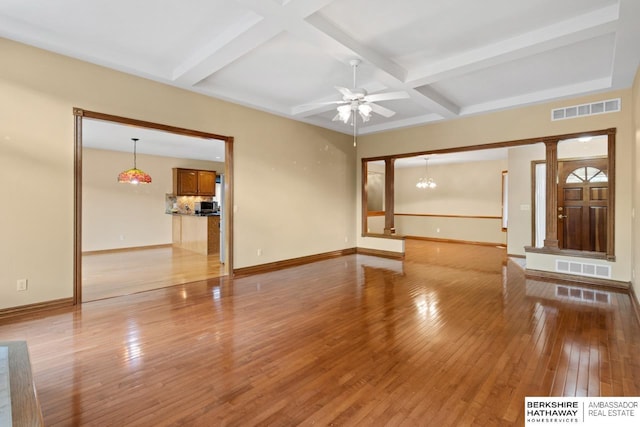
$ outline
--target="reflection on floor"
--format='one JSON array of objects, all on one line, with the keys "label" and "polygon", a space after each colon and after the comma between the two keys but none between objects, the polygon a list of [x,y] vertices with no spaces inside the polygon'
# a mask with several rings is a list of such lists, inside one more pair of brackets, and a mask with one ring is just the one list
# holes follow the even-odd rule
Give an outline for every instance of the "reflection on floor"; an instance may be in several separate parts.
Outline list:
[{"label": "reflection on floor", "polygon": [[509,259],[524,270],[526,267],[526,259],[521,257],[514,256],[510,256]]},{"label": "reflection on floor", "polygon": [[219,277],[222,273],[222,265],[217,254],[207,256],[183,249],[164,246],[145,249],[138,249],[110,252],[85,254],[82,258],[82,300],[86,302],[111,297],[124,295],[212,278]]}]

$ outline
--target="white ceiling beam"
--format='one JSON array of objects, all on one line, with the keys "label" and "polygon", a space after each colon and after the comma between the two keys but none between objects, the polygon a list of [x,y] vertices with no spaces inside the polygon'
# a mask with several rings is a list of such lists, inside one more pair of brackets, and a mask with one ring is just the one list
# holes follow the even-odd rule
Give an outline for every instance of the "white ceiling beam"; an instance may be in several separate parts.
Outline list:
[{"label": "white ceiling beam", "polygon": [[640,50],[638,45],[640,40],[640,32],[637,17],[640,16],[640,2],[637,0],[620,0],[620,9],[621,7],[620,20],[621,24],[618,31],[616,38],[612,79],[612,87],[618,89],[623,88],[628,86],[628,82],[633,82],[636,71],[640,62]]},{"label": "white ceiling beam", "polygon": [[590,93],[607,90],[611,87],[611,78],[603,78],[599,79],[562,86],[516,96],[500,99],[478,104],[466,106],[461,111],[461,115],[465,116],[487,112],[496,111],[520,107],[541,102],[547,102],[554,99],[567,98]]},{"label": "white ceiling beam", "polygon": [[[320,15],[316,14],[309,17],[307,21],[324,36],[329,37],[332,42],[343,48],[347,48],[352,57],[358,57],[375,67],[375,77],[387,85],[390,89],[407,92],[412,100],[417,104],[444,117],[451,118],[458,116],[459,109],[455,104],[440,95],[431,99],[428,94],[417,91],[410,85],[406,84],[407,71],[394,62],[386,58],[375,51],[359,43]],[[327,52],[337,51],[339,49],[328,46]],[[337,58],[344,61],[343,57]]]},{"label": "white ceiling beam", "polygon": [[[377,52],[359,43],[316,12],[333,0],[294,0],[283,7],[274,2],[261,0],[237,0],[235,1],[259,14],[268,22],[320,49],[345,63],[354,58],[360,58],[375,68],[376,77],[380,78],[386,86],[395,90],[402,90],[407,92],[415,103],[444,117],[451,118],[458,115],[459,108],[449,101],[440,96],[429,98],[423,93],[406,84],[406,70]],[[303,109],[298,109],[299,113],[305,115]]]},{"label": "white ceiling beam", "polygon": [[195,85],[202,80],[265,43],[278,34],[286,30],[290,22],[303,21],[305,17],[315,12],[333,0],[293,0],[279,4],[269,1],[237,0],[236,2],[250,9],[243,18],[210,42],[173,70],[172,77],[173,81],[184,86],[190,87]]},{"label": "white ceiling beam", "polygon": [[260,15],[267,21],[313,46],[327,53],[342,62],[347,63],[351,59],[359,57],[385,73],[400,81],[404,81],[407,72],[403,68],[374,51],[361,45],[315,12],[335,0],[294,0],[283,7],[271,1],[259,0],[234,0],[238,3],[252,10]]},{"label": "white ceiling beam", "polygon": [[[379,70],[399,82],[404,82],[406,78],[407,72],[404,68],[375,51],[361,44],[319,14],[315,14],[307,18],[307,22],[324,36],[329,37],[332,42],[340,47],[348,49],[352,60],[354,56],[359,57]],[[345,58],[339,57],[343,63]]]},{"label": "white ceiling beam", "polygon": [[[427,85],[438,81],[577,42],[615,31],[620,12],[617,4],[606,7],[496,43],[458,55],[437,63],[414,69],[409,72],[393,61],[357,41],[316,12],[333,0],[293,0],[281,3],[261,0],[234,0],[250,10],[244,19],[227,32],[212,41],[203,49],[175,70],[174,77],[178,83],[193,85],[266,42],[276,35],[285,31],[327,53],[342,62],[358,57],[374,67],[374,77],[390,89],[406,91],[415,103],[434,113],[421,116],[422,121],[427,117],[433,122],[434,117],[451,118],[463,114],[472,114],[491,105],[498,109],[505,99],[462,109]],[[331,110],[336,106],[330,104],[321,106],[301,105],[291,108],[291,115],[301,118]],[[531,94],[530,100],[520,100],[524,103],[534,102],[541,94]],[[323,99],[318,102],[329,101],[334,99]]]},{"label": "white ceiling beam", "polygon": [[430,114],[423,115],[397,120],[386,120],[385,122],[360,128],[359,129],[359,135],[363,135],[381,132],[420,125],[431,123],[443,120],[442,116],[432,113]]},{"label": "white ceiling beam", "polygon": [[584,14],[495,43],[454,56],[434,64],[428,64],[412,69],[407,75],[407,83],[415,87],[431,84],[444,79],[455,77],[502,63],[533,55],[586,40],[616,31],[619,15],[619,5],[615,4]]},{"label": "white ceiling beam", "polygon": [[293,116],[300,118],[306,117],[323,113],[329,111],[337,109],[338,104],[328,102],[338,101],[341,99],[341,95],[336,92],[336,95],[331,97],[327,97],[308,104],[298,105],[291,108],[290,113]]},{"label": "white ceiling beam", "polygon": [[172,80],[188,86],[193,86],[203,79],[216,72],[235,60],[251,51],[282,31],[268,22],[264,22],[260,16],[248,12],[242,20],[237,22],[227,30],[211,41],[189,58],[173,70]]},{"label": "white ceiling beam", "polygon": [[[415,89],[406,89],[406,90],[414,101],[443,117],[450,118],[457,117],[460,113],[460,107],[439,93],[431,87],[427,86],[423,86]],[[417,93],[421,95],[418,96],[414,95]]]},{"label": "white ceiling beam", "polygon": [[325,6],[333,2],[335,0],[293,0],[283,5],[280,5],[272,1],[264,0],[233,0],[237,3],[251,10],[260,15],[265,19],[270,20],[277,24],[281,29],[285,30],[297,21],[302,21],[309,16],[315,13]]}]

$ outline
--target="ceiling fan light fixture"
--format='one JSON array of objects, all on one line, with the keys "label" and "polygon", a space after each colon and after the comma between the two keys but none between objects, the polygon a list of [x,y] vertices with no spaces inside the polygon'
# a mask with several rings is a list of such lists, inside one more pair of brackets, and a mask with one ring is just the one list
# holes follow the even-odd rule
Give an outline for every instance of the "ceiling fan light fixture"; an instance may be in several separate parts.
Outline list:
[{"label": "ceiling fan light fixture", "polygon": [[367,104],[360,104],[358,107],[358,111],[360,115],[364,122],[368,122],[371,117],[371,114],[373,110],[371,106]]},{"label": "ceiling fan light fixture", "polygon": [[351,105],[342,105],[337,107],[339,119],[345,123],[346,124],[349,120],[351,116]]}]

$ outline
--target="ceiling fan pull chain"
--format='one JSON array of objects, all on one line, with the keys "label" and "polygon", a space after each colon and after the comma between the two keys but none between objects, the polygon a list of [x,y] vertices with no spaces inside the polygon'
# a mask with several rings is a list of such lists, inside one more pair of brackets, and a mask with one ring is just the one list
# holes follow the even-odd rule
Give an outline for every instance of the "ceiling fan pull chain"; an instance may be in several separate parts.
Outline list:
[{"label": "ceiling fan pull chain", "polygon": [[355,114],[352,115],[353,119],[352,121],[354,130],[353,133],[354,138],[353,142],[353,146],[356,147],[357,126],[357,120],[355,116]]}]

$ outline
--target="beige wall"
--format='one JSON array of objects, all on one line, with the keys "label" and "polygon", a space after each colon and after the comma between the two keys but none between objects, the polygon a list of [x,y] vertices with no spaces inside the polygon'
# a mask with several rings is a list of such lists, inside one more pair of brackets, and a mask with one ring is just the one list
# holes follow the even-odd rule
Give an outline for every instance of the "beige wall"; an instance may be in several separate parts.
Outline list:
[{"label": "beige wall", "polygon": [[532,245],[532,230],[531,223],[533,216],[533,212],[531,188],[531,160],[545,160],[545,147],[543,143],[530,145],[509,148],[508,153],[509,188],[508,205],[509,218],[507,244],[507,252],[511,255],[525,255],[524,247]]},{"label": "beige wall", "polygon": [[[507,169],[507,159],[502,160],[482,161],[441,165],[429,164],[429,176],[435,180],[437,187],[433,189],[417,189],[416,182],[425,174],[425,167],[395,168],[395,212],[406,214],[425,214],[475,216],[501,216],[502,196],[502,171]],[[432,217],[395,216],[396,233],[403,235],[504,244],[506,240],[506,233],[502,231],[501,219],[454,218]]]},{"label": "beige wall", "polygon": [[[358,144],[358,157],[362,158],[424,151],[532,138],[611,128],[617,128],[616,162],[616,204],[615,221],[616,225],[615,244],[616,262],[612,263],[613,279],[628,282],[631,278],[631,259],[632,243],[631,234],[632,176],[633,168],[632,157],[635,129],[633,125],[632,90],[627,89],[566,100],[525,107],[488,114],[466,117],[455,120],[360,137]],[[550,118],[551,109],[607,99],[621,97],[621,112],[552,122]],[[516,232],[518,236],[531,236],[531,221],[517,222],[511,215],[509,225],[508,238],[511,243],[511,234]],[[364,247],[370,240],[359,238],[358,245]],[[393,245],[390,241],[377,246]],[[510,198],[515,189],[510,188]],[[360,184],[360,177],[358,173],[358,188]],[[360,231],[360,222],[356,225]]]},{"label": "beige wall", "polygon": [[[234,137],[235,157],[234,165],[235,181],[234,267],[238,268],[336,250],[355,246],[355,154],[350,136],[337,133],[139,78],[6,40],[0,39],[2,62],[0,74],[0,177],[4,185],[4,201],[9,206],[0,213],[0,309],[73,296],[73,271],[74,125],[72,108],[79,108]],[[29,279],[28,292],[16,292],[16,279]],[[30,209],[34,203],[45,208]]]},{"label": "beige wall", "polygon": [[128,169],[132,166],[132,154],[120,152],[84,148],[83,153],[83,178],[82,251],[91,251],[135,247],[164,244],[170,244],[172,240],[172,219],[170,215],[165,214],[165,195],[173,192],[172,168],[176,167],[213,170],[223,173],[225,163],[137,154],[137,165],[152,177],[152,183],[148,185],[126,185],[117,183],[116,176],[120,171]]}]

